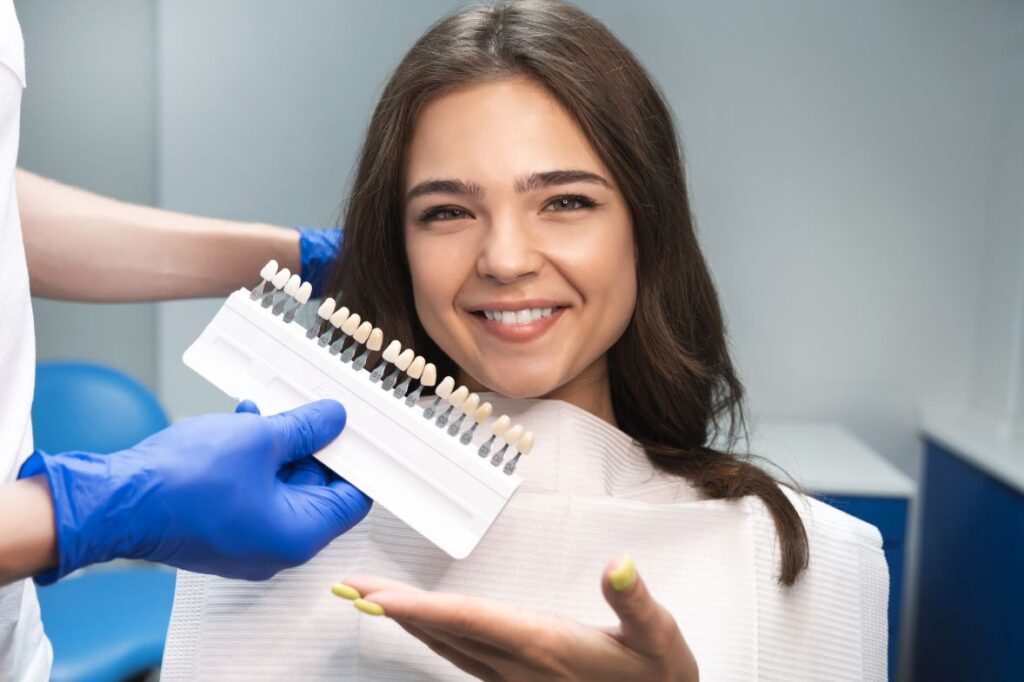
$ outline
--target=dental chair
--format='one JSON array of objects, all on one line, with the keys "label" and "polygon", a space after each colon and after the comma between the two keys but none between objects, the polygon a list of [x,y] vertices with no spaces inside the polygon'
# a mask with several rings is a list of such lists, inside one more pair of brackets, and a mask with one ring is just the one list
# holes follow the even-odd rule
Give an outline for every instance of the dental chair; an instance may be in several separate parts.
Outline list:
[{"label": "dental chair", "polygon": [[[159,668],[173,599],[175,572],[143,562],[114,562],[110,565],[88,568],[47,587],[37,588],[43,624],[55,652],[51,679],[55,682],[113,682],[125,680],[144,680]],[[53,453],[74,450],[108,453],[127,448],[168,425],[168,418],[151,391],[130,376],[109,367],[84,362],[47,362],[38,364],[32,413],[35,447]]]}]

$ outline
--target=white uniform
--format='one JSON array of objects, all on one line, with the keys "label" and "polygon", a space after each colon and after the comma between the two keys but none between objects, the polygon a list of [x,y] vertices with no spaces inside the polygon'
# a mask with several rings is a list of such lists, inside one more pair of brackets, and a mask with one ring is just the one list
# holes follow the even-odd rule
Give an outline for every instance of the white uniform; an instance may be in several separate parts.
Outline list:
[{"label": "white uniform", "polygon": [[[0,484],[14,479],[20,466],[32,451],[31,408],[34,384],[35,345],[28,279],[14,181],[18,147],[21,97],[25,82],[23,41],[12,0],[0,0]],[[48,679],[52,658],[50,645],[43,633],[34,586],[29,579],[0,588],[0,681],[28,682]]]},{"label": "white uniform", "polygon": [[262,584],[180,572],[161,678],[167,682],[202,680],[465,680],[467,676],[387,619],[368,617],[328,592],[331,584],[348,574],[374,573],[430,589],[483,596],[596,624],[616,624],[615,616],[602,597],[598,582],[605,562],[628,550],[655,598],[675,616],[700,666],[702,680],[886,680],[888,576],[879,533],[875,528],[821,502],[790,494],[807,527],[811,564],[792,589],[778,586],[779,551],[770,515],[758,500],[702,500],[684,480],[654,471],[642,450],[626,435],[588,413],[559,401],[498,401],[489,396],[498,413],[507,413],[536,433],[536,449],[518,465],[525,482],[470,558],[456,562],[376,505],[363,523],[333,542],[312,561]]}]

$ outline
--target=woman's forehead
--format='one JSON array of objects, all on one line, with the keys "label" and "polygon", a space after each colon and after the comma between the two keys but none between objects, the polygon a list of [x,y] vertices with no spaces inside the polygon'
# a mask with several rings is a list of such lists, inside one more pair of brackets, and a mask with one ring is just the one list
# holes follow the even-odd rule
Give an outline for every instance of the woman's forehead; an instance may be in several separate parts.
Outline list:
[{"label": "woman's forehead", "polygon": [[484,189],[503,186],[514,187],[533,174],[565,169],[586,171],[611,179],[607,169],[575,119],[544,87],[529,79],[518,77],[468,85],[441,95],[424,107],[417,121],[407,157],[404,177],[405,191],[424,182],[439,179],[455,179],[476,184]]}]

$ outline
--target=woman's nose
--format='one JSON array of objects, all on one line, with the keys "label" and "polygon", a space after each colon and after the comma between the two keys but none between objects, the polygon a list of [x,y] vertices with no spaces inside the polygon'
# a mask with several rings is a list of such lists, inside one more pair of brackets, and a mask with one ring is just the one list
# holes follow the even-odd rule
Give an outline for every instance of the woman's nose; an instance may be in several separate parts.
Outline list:
[{"label": "woman's nose", "polygon": [[481,277],[503,283],[510,283],[536,273],[542,265],[543,258],[533,242],[526,226],[517,221],[506,220],[492,224],[489,228],[482,244],[477,266],[478,273]]}]

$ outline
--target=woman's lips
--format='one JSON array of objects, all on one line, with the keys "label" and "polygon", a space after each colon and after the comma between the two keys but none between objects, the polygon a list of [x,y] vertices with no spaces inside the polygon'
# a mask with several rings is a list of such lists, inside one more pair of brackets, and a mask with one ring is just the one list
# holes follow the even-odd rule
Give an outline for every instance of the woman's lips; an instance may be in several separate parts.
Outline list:
[{"label": "woman's lips", "polygon": [[540,337],[551,328],[566,309],[562,306],[552,311],[551,315],[537,319],[527,323],[517,324],[507,324],[500,321],[488,319],[481,313],[472,313],[472,317],[487,332],[501,341],[511,343],[524,343],[532,341]]}]

